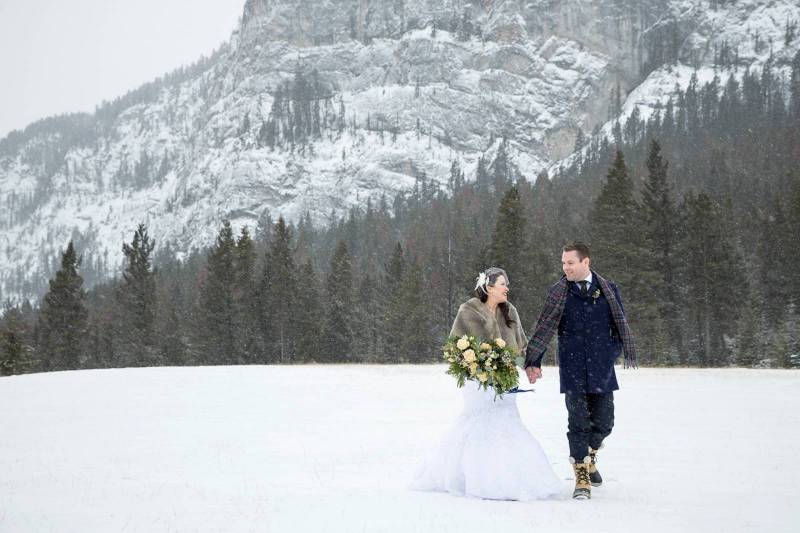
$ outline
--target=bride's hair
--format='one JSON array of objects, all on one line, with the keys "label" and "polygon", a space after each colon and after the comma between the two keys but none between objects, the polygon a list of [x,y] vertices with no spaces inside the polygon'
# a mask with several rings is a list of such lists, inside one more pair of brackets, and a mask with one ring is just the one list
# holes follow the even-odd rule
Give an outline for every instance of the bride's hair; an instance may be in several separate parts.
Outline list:
[{"label": "bride's hair", "polygon": [[[476,296],[484,303],[487,301],[488,297],[487,286],[494,286],[496,281],[499,276],[503,276],[505,279],[507,284],[510,283],[509,278],[505,271],[501,268],[495,267],[491,267],[482,272],[485,276],[485,281],[483,284],[479,284],[475,289]],[[505,302],[499,304],[499,308],[501,309],[506,325],[510,328],[515,321],[511,319],[509,305]]]}]

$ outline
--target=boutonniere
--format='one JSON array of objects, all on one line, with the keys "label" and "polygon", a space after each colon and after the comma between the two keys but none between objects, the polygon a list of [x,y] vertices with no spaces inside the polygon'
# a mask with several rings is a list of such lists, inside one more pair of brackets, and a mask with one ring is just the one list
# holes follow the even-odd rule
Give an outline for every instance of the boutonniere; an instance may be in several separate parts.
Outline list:
[{"label": "boutonniere", "polygon": [[596,289],[592,295],[593,300],[593,304],[594,304],[601,294],[601,293],[600,289]]}]

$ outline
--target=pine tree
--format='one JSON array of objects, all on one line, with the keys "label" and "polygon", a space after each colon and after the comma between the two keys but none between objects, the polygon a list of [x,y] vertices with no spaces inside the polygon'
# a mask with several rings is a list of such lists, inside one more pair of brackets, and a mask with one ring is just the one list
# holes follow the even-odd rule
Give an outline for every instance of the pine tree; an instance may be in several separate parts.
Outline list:
[{"label": "pine tree", "polygon": [[88,311],[85,304],[86,294],[83,288],[83,278],[76,272],[82,260],[76,254],[71,240],[61,258],[61,269],[57,271],[54,279],[50,280],[48,293],[44,296],[39,317],[39,333],[38,356],[42,361],[44,370],[76,369],[80,367],[85,356],[84,341],[87,330]]},{"label": "pine tree", "polygon": [[587,141],[586,137],[582,129],[579,127],[577,130],[576,136],[573,148],[573,152],[577,152],[582,149],[585,145]]},{"label": "pine tree", "polygon": [[29,341],[29,329],[21,310],[6,303],[0,327],[0,377],[22,373],[32,367],[33,348]]},{"label": "pine tree", "polygon": [[353,351],[361,361],[380,362],[383,343],[382,317],[384,313],[380,289],[378,282],[368,269],[362,269],[364,272],[357,284],[355,303],[353,318],[355,327],[353,343]]},{"label": "pine tree", "polygon": [[[630,259],[637,254],[631,245],[638,244],[638,239],[632,239],[638,232],[636,216],[638,208],[633,195],[633,185],[627,170],[622,152],[617,150],[613,165],[608,171],[607,180],[590,213],[590,219],[594,262],[601,264],[604,272],[609,276],[622,282],[627,287],[628,276],[626,274],[628,265],[634,264]],[[624,242],[626,246],[619,246]]]},{"label": "pine tree", "polygon": [[[800,228],[800,172],[796,171],[792,176],[793,184],[790,190],[789,199],[787,203],[786,226],[788,230],[784,234],[784,241],[781,246],[784,254],[793,253],[796,247],[797,229]],[[800,308],[800,284],[796,283],[791,283],[786,287],[789,298],[796,308]],[[797,133],[800,134],[800,128]]]},{"label": "pine tree", "polygon": [[784,324],[784,328],[787,347],[787,353],[784,362],[784,367],[789,368],[800,368],[800,315],[797,304],[793,303],[788,306]]},{"label": "pine tree", "polygon": [[647,162],[648,175],[642,194],[642,209],[645,237],[645,245],[648,249],[650,258],[649,268],[658,273],[651,290],[663,296],[658,298],[659,313],[667,332],[679,354],[684,352],[679,306],[680,295],[676,253],[680,236],[681,223],[671,183],[667,179],[668,163],[662,156],[660,144],[654,138],[651,142]]},{"label": "pine tree", "polygon": [[800,130],[800,49],[794,55],[791,66],[790,85],[790,114],[792,118],[794,127],[798,130]]},{"label": "pine tree", "polygon": [[[383,333],[388,342],[392,343],[403,335],[403,325],[405,313],[403,298],[401,290],[407,266],[402,245],[397,241],[389,261],[385,266],[383,282],[385,303],[385,310],[383,316]],[[389,356],[389,346],[385,345],[383,349],[384,354]]]},{"label": "pine tree", "polygon": [[691,322],[690,330],[694,337],[696,361],[703,366],[716,366],[728,362],[724,336],[734,333],[742,302],[746,302],[747,286],[743,274],[740,260],[729,237],[729,230],[725,225],[721,207],[703,193],[689,193],[685,200],[687,208],[687,237],[683,253],[687,265],[688,311]]},{"label": "pine tree", "polygon": [[256,257],[255,244],[252,239],[247,226],[243,226],[235,244],[233,295],[234,300],[237,347],[237,358],[249,363],[256,363],[259,347],[258,328],[259,302],[255,280],[255,263]]},{"label": "pine tree", "polygon": [[452,194],[456,189],[460,189],[463,185],[462,176],[462,171],[458,160],[454,159],[451,164],[450,175],[448,181],[448,191]]},{"label": "pine tree", "polygon": [[235,326],[235,308],[233,291],[235,244],[232,229],[229,220],[224,220],[214,245],[208,253],[205,277],[201,282],[199,316],[200,328],[199,335],[202,345],[202,362],[216,364],[236,364],[242,362],[236,359]]},{"label": "pine tree", "polygon": [[473,25],[471,17],[471,12],[466,9],[463,12],[460,22],[457,28],[457,37],[459,41],[468,41],[471,37],[473,33]]},{"label": "pine tree", "polygon": [[120,325],[122,321],[118,299],[119,283],[99,284],[87,293],[86,305],[90,312],[87,325],[86,351],[89,355],[84,365],[96,368],[105,368],[124,367],[126,363],[120,353],[122,343],[119,334]]},{"label": "pine tree", "polygon": [[490,180],[491,180],[484,157],[480,156],[477,163],[476,174],[476,182],[477,191],[481,196],[490,190]]},{"label": "pine tree", "polygon": [[150,176],[151,170],[151,163],[147,152],[142,151],[140,155],[139,161],[134,164],[133,184],[136,189],[141,189],[147,187],[151,180]]},{"label": "pine tree", "polygon": [[175,282],[170,291],[159,299],[159,317],[157,329],[158,346],[161,360],[166,365],[182,365],[188,363],[188,349],[185,339],[184,325],[180,310],[184,302],[184,298],[179,284]]},{"label": "pine tree", "polygon": [[239,137],[244,137],[247,135],[251,128],[250,120],[249,116],[249,112],[246,112],[243,120],[241,128],[239,132]]},{"label": "pine tree", "polygon": [[784,247],[791,241],[797,239],[797,234],[792,232],[787,226],[787,220],[780,200],[776,197],[774,201],[772,210],[760,221],[760,237],[756,245],[758,262],[758,277],[765,316],[768,323],[773,324],[778,324],[784,319],[786,296],[786,288],[791,286],[792,273],[781,267],[792,260]]},{"label": "pine tree", "polygon": [[352,350],[353,332],[353,278],[351,260],[345,241],[339,241],[331,260],[330,271],[326,284],[327,301],[326,310],[326,318],[323,336],[325,355],[328,361],[344,361],[353,360]]},{"label": "pine tree", "polygon": [[266,353],[270,355],[270,359],[282,363],[291,362],[293,354],[293,346],[294,334],[292,330],[292,324],[294,319],[292,303],[295,297],[297,284],[296,271],[292,250],[292,233],[281,216],[273,229],[273,237],[267,257],[265,270],[268,274],[264,281],[265,292],[263,300],[265,306],[262,310],[270,325],[271,335],[271,341],[266,341]]},{"label": "pine tree", "polygon": [[655,335],[646,326],[655,324],[654,319],[658,317],[657,300],[661,293],[651,288],[658,285],[658,273],[652,269],[652,261],[648,261],[648,252],[645,245],[645,235],[641,225],[641,208],[634,198],[633,183],[629,176],[622,152],[617,150],[613,165],[608,171],[607,180],[590,213],[592,244],[592,265],[597,265],[598,272],[616,282],[622,291],[629,322],[639,341],[643,363],[649,363],[648,358],[659,357],[648,343]]},{"label": "pine tree", "polygon": [[[736,340],[735,361],[738,366],[749,368],[753,368],[763,356],[764,344],[762,341],[763,337],[763,332],[761,326],[761,318],[755,305],[745,305],[737,329],[738,334]],[[755,295],[751,296],[755,301]]]},{"label": "pine tree", "polygon": [[168,154],[166,148],[159,166],[158,175],[158,180],[163,180],[170,171],[170,163]]},{"label": "pine tree", "polygon": [[421,288],[426,286],[422,270],[419,264],[413,262],[407,268],[400,287],[400,300],[403,312],[399,337],[387,339],[387,352],[399,355],[402,361],[416,363],[429,362],[433,357],[434,348],[430,328],[430,320],[425,296],[427,292]]},{"label": "pine tree", "polygon": [[157,305],[155,276],[151,260],[155,242],[150,239],[146,226],[140,223],[135,232],[131,244],[123,243],[122,249],[127,263],[117,295],[120,317],[116,330],[122,358],[119,362],[123,366],[158,365],[158,358],[154,349],[155,341],[155,322]]},{"label": "pine tree", "polygon": [[508,154],[508,143],[506,138],[504,137],[499,145],[496,157],[492,164],[493,189],[496,196],[500,197],[506,190],[513,181],[512,171]]},{"label": "pine tree", "polygon": [[301,361],[319,361],[321,357],[322,344],[321,339],[323,312],[318,278],[310,259],[300,268],[297,284],[297,295],[294,306],[295,322],[294,332],[295,336],[295,347],[297,358]]},{"label": "pine tree", "polygon": [[533,297],[529,290],[531,256],[526,237],[526,226],[527,222],[517,185],[508,189],[504,195],[499,206],[497,218],[490,248],[490,265],[504,269],[510,278],[508,282],[513,288],[510,294],[512,301],[521,305],[518,310],[521,316],[528,316],[529,306]]},{"label": "pine tree", "polygon": [[773,365],[780,368],[792,368],[792,361],[789,334],[785,323],[781,323],[778,327],[773,329],[770,335],[767,350],[771,357]]}]

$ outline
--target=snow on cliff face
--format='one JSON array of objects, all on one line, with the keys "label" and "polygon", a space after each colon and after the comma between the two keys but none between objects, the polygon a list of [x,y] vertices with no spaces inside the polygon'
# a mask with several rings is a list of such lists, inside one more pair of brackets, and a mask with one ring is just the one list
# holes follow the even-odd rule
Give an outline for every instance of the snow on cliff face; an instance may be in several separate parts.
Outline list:
[{"label": "snow on cliff face", "polygon": [[[74,237],[89,267],[113,271],[121,264],[120,246],[140,221],[147,222],[156,240],[179,254],[210,244],[223,218],[253,228],[266,213],[295,220],[307,211],[318,221],[356,205],[410,189],[421,174],[443,184],[452,160],[457,158],[470,177],[481,154],[491,157],[501,137],[507,136],[515,166],[529,179],[572,152],[577,131],[587,132],[609,121],[609,108],[616,87],[629,96],[622,112],[665,99],[676,83],[686,84],[689,63],[707,71],[719,46],[735,47],[741,65],[762,63],[772,49],[777,65],[788,62],[800,39],[786,45],[783,38],[787,22],[800,20],[800,9],[795,2],[742,0],[719,6],[691,0],[530,0],[323,0],[311,3],[298,0],[246,0],[241,26],[203,71],[165,84],[102,124],[99,118],[88,141],[69,143],[48,158],[38,148],[65,134],[55,131],[29,136],[22,145],[0,154],[0,298],[41,296],[59,249]],[[311,142],[272,148],[264,140],[279,88],[299,74],[315,82],[323,125]],[[670,53],[678,66],[660,67]]]},{"label": "snow on cliff face", "polygon": [[[746,0],[736,2],[717,10],[708,10],[708,4],[684,0],[673,5],[673,14],[676,19],[694,27],[695,31],[687,37],[685,46],[687,58],[693,59],[694,65],[685,64],[661,66],[630,91],[623,108],[623,116],[628,116],[637,106],[642,116],[647,117],[657,103],[665,103],[674,90],[676,85],[685,89],[694,73],[701,85],[717,76],[724,83],[731,74],[739,79],[746,69],[762,69],[767,61],[771,61],[774,69],[788,81],[790,72],[790,63],[800,47],[800,38],[787,43],[785,38],[787,26],[800,24],[800,4],[795,2],[785,2]],[[723,48],[727,48],[729,57],[738,64],[733,68],[723,69],[713,66],[714,54],[720,54]]]}]

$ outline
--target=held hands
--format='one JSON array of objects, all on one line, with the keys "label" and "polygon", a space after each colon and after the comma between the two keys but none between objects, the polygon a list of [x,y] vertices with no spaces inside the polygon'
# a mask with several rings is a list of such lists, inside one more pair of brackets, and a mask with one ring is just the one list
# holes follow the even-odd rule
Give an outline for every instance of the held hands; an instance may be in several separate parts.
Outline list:
[{"label": "held hands", "polygon": [[541,368],[533,367],[525,367],[525,371],[530,383],[533,384],[540,378],[542,377],[542,372]]}]

